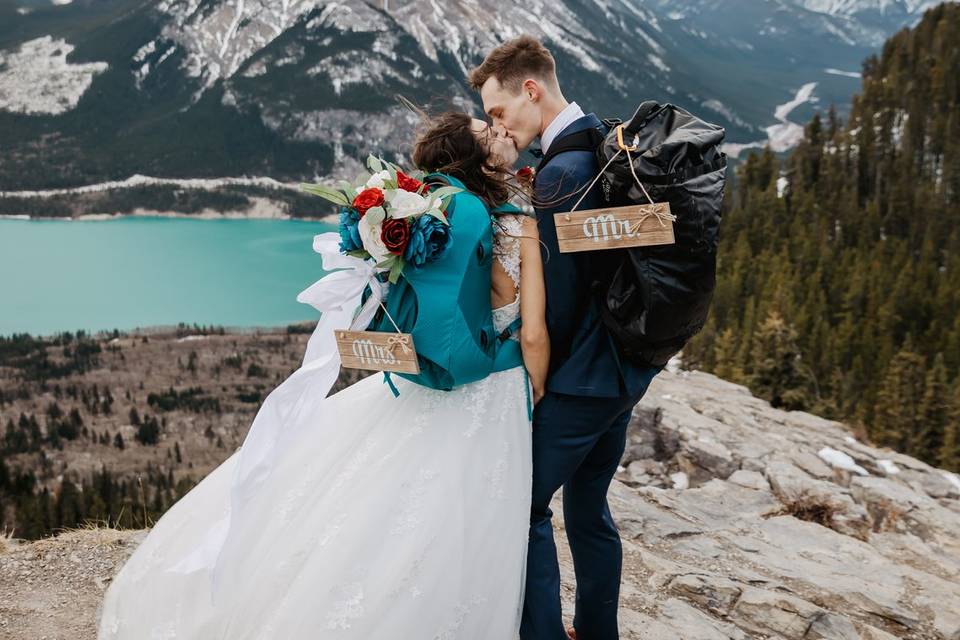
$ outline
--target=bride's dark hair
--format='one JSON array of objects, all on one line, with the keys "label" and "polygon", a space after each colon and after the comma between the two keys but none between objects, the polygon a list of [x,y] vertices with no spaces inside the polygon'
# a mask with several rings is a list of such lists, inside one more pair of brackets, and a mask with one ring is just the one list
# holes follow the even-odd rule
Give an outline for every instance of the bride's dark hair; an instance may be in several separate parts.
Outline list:
[{"label": "bride's dark hair", "polygon": [[468,114],[456,111],[448,111],[435,116],[427,116],[421,111],[421,129],[414,144],[412,159],[415,165],[422,170],[449,174],[463,182],[467,189],[476,194],[491,208],[503,204],[520,191],[513,182],[511,172],[494,164],[486,148],[471,129],[472,117]]}]

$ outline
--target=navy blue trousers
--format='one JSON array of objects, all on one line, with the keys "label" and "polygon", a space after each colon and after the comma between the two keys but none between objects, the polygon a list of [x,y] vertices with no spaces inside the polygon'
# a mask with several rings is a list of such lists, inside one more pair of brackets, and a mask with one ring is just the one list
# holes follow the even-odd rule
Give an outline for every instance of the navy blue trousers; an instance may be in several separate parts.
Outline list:
[{"label": "navy blue trousers", "polygon": [[573,557],[577,585],[574,624],[579,640],[618,640],[617,615],[622,562],[621,541],[607,503],[607,492],[625,449],[626,433],[634,405],[641,399],[653,378],[663,367],[651,367],[647,378],[638,391],[615,398],[584,397],[547,392],[535,408],[533,416],[533,472],[531,518],[527,562],[525,599],[520,634],[522,640],[567,640],[561,612],[559,568],[549,505],[557,490],[563,486],[563,505],[566,533]]}]

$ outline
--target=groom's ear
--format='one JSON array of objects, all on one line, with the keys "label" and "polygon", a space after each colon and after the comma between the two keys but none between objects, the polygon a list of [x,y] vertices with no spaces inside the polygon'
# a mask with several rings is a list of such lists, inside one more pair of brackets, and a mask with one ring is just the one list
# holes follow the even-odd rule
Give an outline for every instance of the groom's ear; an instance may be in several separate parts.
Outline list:
[{"label": "groom's ear", "polygon": [[540,101],[544,95],[544,88],[542,84],[536,80],[528,77],[521,85],[521,89],[527,99],[534,103],[536,103]]}]

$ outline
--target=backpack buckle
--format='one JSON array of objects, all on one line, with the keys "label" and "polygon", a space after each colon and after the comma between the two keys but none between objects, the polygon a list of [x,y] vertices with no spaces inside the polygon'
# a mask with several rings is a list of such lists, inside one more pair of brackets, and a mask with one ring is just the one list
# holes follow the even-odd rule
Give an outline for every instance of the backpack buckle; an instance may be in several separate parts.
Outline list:
[{"label": "backpack buckle", "polygon": [[635,136],[634,143],[632,146],[627,146],[624,141],[623,134],[624,136],[624,125],[620,124],[616,129],[617,137],[617,142],[620,149],[629,152],[636,151],[638,147],[638,141]]}]

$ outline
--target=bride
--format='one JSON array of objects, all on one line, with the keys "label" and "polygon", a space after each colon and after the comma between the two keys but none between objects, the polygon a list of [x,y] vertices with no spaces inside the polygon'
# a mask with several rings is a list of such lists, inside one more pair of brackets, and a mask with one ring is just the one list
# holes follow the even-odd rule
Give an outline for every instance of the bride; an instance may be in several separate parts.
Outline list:
[{"label": "bride", "polygon": [[119,571],[105,595],[99,618],[98,640],[175,638],[200,640],[407,639],[511,640],[517,636],[522,611],[531,483],[531,405],[542,395],[549,360],[542,267],[535,221],[504,205],[509,196],[508,170],[517,160],[517,148],[505,132],[459,112],[440,115],[417,140],[413,161],[421,168],[456,177],[498,214],[495,218],[491,303],[497,332],[520,317],[523,364],[448,391],[435,390],[396,376],[397,398],[377,373],[327,398],[332,368],[306,363],[266,397],[242,446],[166,512]]}]

